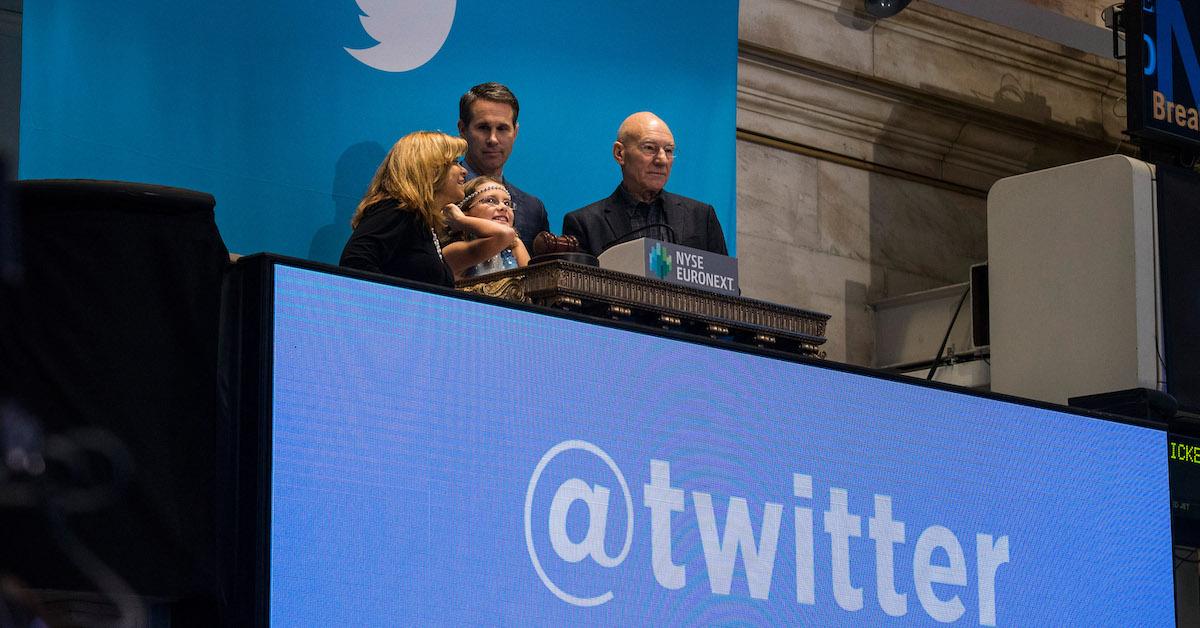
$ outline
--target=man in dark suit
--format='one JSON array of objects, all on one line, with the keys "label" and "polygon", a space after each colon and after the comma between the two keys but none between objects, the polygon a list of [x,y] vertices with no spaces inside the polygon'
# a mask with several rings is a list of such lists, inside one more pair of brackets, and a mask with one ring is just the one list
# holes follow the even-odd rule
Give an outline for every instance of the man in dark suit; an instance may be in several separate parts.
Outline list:
[{"label": "man in dark suit", "polygon": [[540,199],[519,189],[503,176],[503,168],[511,153],[519,128],[517,123],[519,104],[514,94],[501,83],[490,82],[474,86],[460,98],[458,128],[468,145],[465,157],[468,180],[481,176],[487,176],[505,185],[514,203],[514,227],[528,250],[532,250],[533,240],[539,232],[549,230],[547,213]]},{"label": "man in dark suit", "polygon": [[563,234],[578,237],[582,250],[597,255],[613,244],[642,237],[651,237],[724,255],[727,251],[724,235],[712,205],[663,191],[675,158],[674,137],[664,121],[651,112],[639,112],[629,116],[620,126],[617,139],[613,145],[613,155],[622,172],[622,181],[609,197],[566,214],[563,223]]}]

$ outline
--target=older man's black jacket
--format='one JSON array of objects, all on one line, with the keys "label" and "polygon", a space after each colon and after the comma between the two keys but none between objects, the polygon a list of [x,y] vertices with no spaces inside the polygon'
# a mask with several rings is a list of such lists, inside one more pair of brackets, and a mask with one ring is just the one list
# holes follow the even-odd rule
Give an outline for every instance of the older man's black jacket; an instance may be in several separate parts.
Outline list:
[{"label": "older man's black jacket", "polygon": [[[572,235],[578,238],[583,251],[596,255],[632,229],[626,208],[626,197],[619,185],[610,196],[606,198],[566,214],[563,220],[563,235]],[[722,229],[712,206],[689,198],[663,191],[662,196],[664,218],[675,234],[677,244],[726,255],[727,249]],[[642,235],[635,235],[626,239],[633,239]]]}]

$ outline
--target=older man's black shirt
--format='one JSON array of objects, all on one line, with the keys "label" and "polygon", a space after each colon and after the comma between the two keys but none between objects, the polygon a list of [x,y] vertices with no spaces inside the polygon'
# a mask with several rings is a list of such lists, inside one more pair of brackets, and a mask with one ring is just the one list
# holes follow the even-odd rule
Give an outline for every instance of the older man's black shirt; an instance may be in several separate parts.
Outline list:
[{"label": "older man's black shirt", "polygon": [[634,198],[622,184],[618,196],[623,206],[622,209],[629,218],[631,234],[626,239],[635,239],[643,237],[647,237],[670,242],[675,240],[669,231],[661,226],[666,223],[665,213],[663,207],[663,199],[661,191],[648,203]]}]

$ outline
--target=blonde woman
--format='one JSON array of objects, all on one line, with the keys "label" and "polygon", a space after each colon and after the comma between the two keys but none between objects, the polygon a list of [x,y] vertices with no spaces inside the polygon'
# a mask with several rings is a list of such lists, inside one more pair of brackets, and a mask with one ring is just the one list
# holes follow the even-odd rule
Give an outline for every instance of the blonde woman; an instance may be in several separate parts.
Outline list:
[{"label": "blonde woman", "polygon": [[460,162],[467,145],[463,139],[432,131],[417,131],[400,138],[389,151],[374,176],[351,221],[353,232],[342,253],[339,265],[452,288],[455,277],[444,259],[438,234],[444,232],[447,210],[463,199],[466,171]]},{"label": "blonde woman", "polygon": [[458,279],[476,276],[528,265],[529,255],[515,228],[515,208],[509,191],[501,182],[482,175],[470,181],[465,188],[465,198],[457,205],[445,206],[447,222],[452,234],[443,250],[446,261]]}]

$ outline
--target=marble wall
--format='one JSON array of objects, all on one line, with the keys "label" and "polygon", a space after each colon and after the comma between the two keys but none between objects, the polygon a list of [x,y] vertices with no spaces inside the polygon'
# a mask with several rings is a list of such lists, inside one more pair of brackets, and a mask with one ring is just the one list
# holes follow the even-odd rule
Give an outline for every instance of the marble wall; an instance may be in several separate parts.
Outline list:
[{"label": "marble wall", "polygon": [[[829,359],[874,366],[873,319],[869,304],[875,300],[967,280],[970,265],[986,260],[986,192],[998,178],[1124,150],[1123,67],[1117,63],[919,1],[894,18],[875,21],[862,14],[860,0],[740,0],[738,96],[738,244],[742,287],[748,296],[831,313],[826,349]],[[1065,1],[1037,3],[1066,14],[1086,17],[1095,4]]]},{"label": "marble wall", "polygon": [[985,205],[980,195],[944,190],[922,183],[745,141],[738,141],[738,235],[742,290],[747,296],[796,305],[831,314],[826,351],[830,359],[871,366],[874,357],[873,320],[867,304],[877,299],[963,281],[970,264],[986,258]]}]

